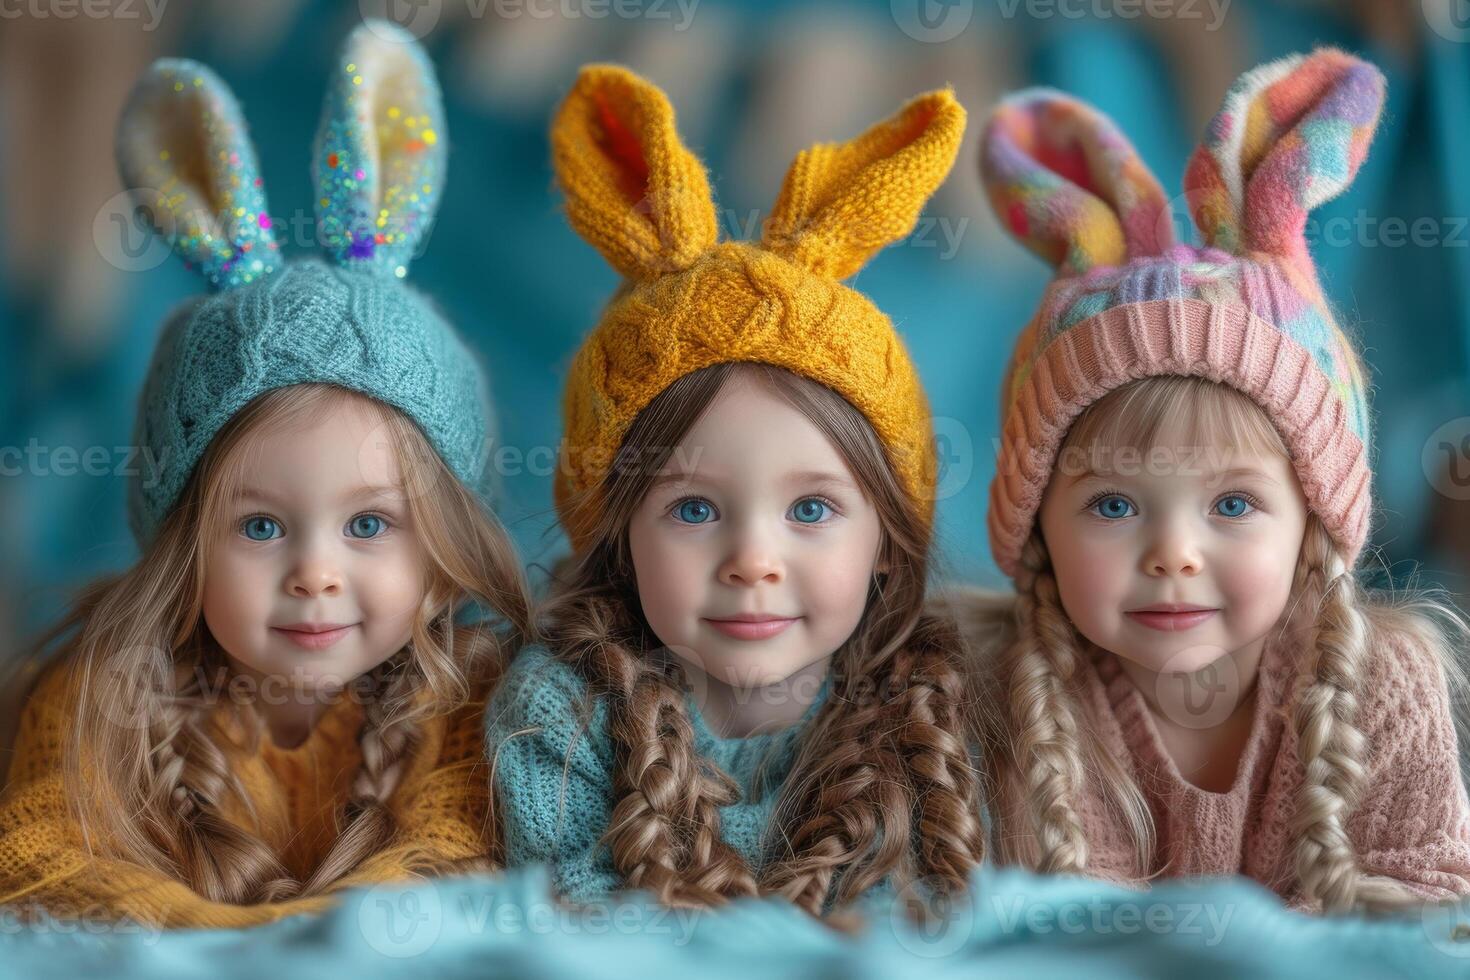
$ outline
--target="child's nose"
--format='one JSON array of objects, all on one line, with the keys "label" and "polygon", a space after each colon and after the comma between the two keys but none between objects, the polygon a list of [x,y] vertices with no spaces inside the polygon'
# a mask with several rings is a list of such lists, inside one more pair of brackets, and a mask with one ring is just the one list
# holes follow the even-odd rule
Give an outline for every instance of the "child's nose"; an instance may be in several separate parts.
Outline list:
[{"label": "child's nose", "polygon": [[759,528],[747,527],[738,531],[730,552],[719,571],[720,581],[728,585],[753,585],[760,582],[777,583],[784,579],[784,565],[777,551],[764,533]]},{"label": "child's nose", "polygon": [[335,595],[341,592],[343,585],[340,566],[327,555],[318,551],[301,556],[289,572],[285,585],[289,594],[296,597],[309,598],[321,595]]},{"label": "child's nose", "polygon": [[1203,557],[1195,537],[1177,521],[1159,528],[1153,535],[1143,555],[1144,573],[1157,577],[1198,575],[1203,566]]}]

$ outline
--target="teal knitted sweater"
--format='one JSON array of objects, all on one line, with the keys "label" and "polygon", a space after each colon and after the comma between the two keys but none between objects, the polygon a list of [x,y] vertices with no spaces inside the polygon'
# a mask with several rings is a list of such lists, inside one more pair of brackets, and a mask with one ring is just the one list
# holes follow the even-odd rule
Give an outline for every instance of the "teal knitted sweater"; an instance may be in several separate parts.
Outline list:
[{"label": "teal knitted sweater", "polygon": [[[493,762],[493,783],[507,865],[513,867],[543,862],[550,866],[557,892],[575,901],[585,901],[617,891],[623,883],[601,838],[611,821],[614,751],[608,732],[608,704],[605,695],[588,700],[585,682],[575,669],[537,645],[523,648],[501,682],[487,712],[487,750]],[[798,723],[778,731],[741,738],[722,738],[711,731],[691,697],[688,704],[698,752],[735,780],[742,793],[741,801],[721,808],[721,837],[755,869],[761,866],[764,833],[785,779],[789,775],[801,734],[830,693],[830,678]]]}]

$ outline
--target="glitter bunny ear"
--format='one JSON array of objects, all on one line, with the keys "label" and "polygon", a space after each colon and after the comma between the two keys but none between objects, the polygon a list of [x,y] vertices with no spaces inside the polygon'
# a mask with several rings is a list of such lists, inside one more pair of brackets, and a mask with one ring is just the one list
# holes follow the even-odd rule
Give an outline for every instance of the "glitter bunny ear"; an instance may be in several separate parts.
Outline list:
[{"label": "glitter bunny ear", "polygon": [[1004,227],[1031,250],[1057,268],[1075,274],[1096,266],[1118,265],[1130,258],[1160,254],[1174,239],[1163,188],[1131,144],[1109,118],[1086,103],[1053,89],[1031,88],[1008,97],[994,109],[982,135],[981,170],[987,196]]},{"label": "glitter bunny ear", "polygon": [[186,59],[161,59],[153,63],[134,86],[122,113],[116,139],[116,154],[121,176],[141,212],[180,257],[215,289],[228,288],[271,274],[281,261],[253,148],[238,103],[225,83],[206,66]]},{"label": "glitter bunny ear", "polygon": [[1319,49],[1308,56],[1294,55],[1259,67],[1240,76],[1227,95],[1186,169],[1185,189],[1196,224],[1207,243],[1241,255],[1255,250],[1283,256],[1309,271],[1312,267],[1304,232],[1309,211],[1336,196],[1351,183],[1367,153],[1385,97],[1385,79],[1375,66],[1336,49]]},{"label": "glitter bunny ear", "polygon": [[321,245],[341,265],[372,269],[401,277],[427,239],[441,196],[446,164],[446,130],[440,90],[428,56],[408,32],[384,20],[360,24],[347,38],[330,82],[317,135],[312,167]]}]

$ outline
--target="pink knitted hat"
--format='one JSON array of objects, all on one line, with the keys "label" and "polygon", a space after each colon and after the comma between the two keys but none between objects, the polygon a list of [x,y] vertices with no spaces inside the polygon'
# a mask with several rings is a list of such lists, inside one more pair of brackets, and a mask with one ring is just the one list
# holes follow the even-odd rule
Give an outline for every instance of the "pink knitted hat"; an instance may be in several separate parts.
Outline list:
[{"label": "pink knitted hat", "polygon": [[993,556],[1005,574],[1014,575],[1062,441],[1076,416],[1110,391],[1137,378],[1162,375],[1202,376],[1237,388],[1262,406],[1282,434],[1308,502],[1353,563],[1367,536],[1370,506],[1369,431],[1366,378],[1351,340],[1336,323],[1321,290],[1304,234],[1307,212],[1346,189],[1365,156],[1383,102],[1384,80],[1376,67],[1340,51],[1325,49],[1268,63],[1239,77],[1186,168],[1184,195],[1205,245],[1174,244],[1170,206],[1158,182],[1112,122],[1090,106],[1056,91],[1032,88],[1009,97],[994,110],[983,135],[981,168],[988,197],[1006,229],[1057,269],[1037,313],[1019,338],[1003,387],[1003,433],[987,519]]}]

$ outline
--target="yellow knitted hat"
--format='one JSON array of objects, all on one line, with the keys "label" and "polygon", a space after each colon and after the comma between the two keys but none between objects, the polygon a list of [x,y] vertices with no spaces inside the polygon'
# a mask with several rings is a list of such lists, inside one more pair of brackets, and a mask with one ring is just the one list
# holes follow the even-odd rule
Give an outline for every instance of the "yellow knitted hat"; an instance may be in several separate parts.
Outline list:
[{"label": "yellow knitted hat", "polygon": [[932,520],[936,464],[928,403],[906,350],[887,317],[863,295],[838,281],[855,273],[880,248],[912,232],[923,205],[946,176],[958,154],[966,113],[947,89],[924,94],[849,143],[814,145],[795,158],[758,243],[719,240],[716,213],[703,165],[680,141],[670,101],[659,88],[619,65],[585,66],[552,124],[554,166],[572,226],[626,278],[572,363],[564,398],[565,433],[553,492],[561,520],[575,549],[585,549],[600,513],[602,483],[633,420],[654,398],[683,375],[723,362],[757,362],[784,368],[835,389],[866,417],[884,445],[891,465],[926,522]]}]

